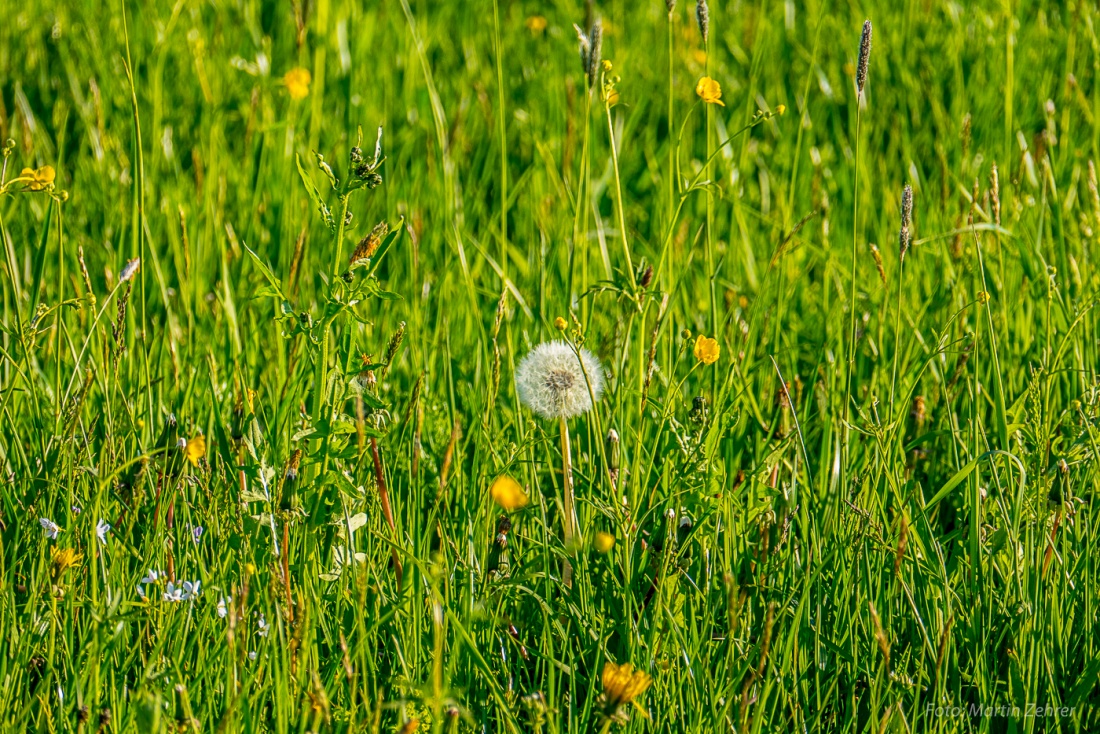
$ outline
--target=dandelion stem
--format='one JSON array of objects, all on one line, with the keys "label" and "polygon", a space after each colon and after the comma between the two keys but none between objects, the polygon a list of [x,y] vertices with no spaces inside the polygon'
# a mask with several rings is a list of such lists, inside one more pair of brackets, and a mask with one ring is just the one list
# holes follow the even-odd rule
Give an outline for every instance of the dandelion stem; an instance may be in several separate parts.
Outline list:
[{"label": "dandelion stem", "polygon": [[[575,506],[570,441],[568,425],[566,417],[560,417],[560,431],[563,468],[563,501],[564,507],[563,530],[564,544],[568,553],[572,551],[577,533],[577,519]],[[571,586],[572,580],[572,567],[567,559],[563,571],[563,580],[566,586]]]}]

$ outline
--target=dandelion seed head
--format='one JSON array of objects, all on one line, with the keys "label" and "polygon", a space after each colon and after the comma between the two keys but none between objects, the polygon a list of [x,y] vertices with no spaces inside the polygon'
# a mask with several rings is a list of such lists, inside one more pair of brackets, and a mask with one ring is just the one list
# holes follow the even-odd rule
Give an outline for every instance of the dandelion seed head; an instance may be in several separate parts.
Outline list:
[{"label": "dandelion seed head", "polygon": [[604,386],[603,370],[598,360],[588,350],[578,349],[579,356],[569,344],[563,341],[553,341],[540,344],[523,359],[517,369],[516,378],[516,387],[519,398],[530,410],[547,419],[576,417],[592,409],[594,400],[599,400]]}]

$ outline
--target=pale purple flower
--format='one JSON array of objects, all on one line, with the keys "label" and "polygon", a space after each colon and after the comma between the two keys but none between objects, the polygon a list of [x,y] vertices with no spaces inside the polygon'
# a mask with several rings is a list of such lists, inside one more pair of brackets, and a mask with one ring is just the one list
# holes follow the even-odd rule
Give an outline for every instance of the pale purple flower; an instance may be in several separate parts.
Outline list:
[{"label": "pale purple flower", "polygon": [[58,525],[51,520],[43,517],[44,518],[40,518],[40,524],[45,532],[45,536],[49,539],[56,539],[61,529]]}]

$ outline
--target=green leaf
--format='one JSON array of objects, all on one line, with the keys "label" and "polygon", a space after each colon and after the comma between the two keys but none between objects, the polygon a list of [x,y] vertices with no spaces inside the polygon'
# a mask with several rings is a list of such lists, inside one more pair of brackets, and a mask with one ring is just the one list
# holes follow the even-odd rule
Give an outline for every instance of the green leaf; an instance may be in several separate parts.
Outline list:
[{"label": "green leaf", "polygon": [[938,492],[924,506],[925,514],[931,508],[946,497],[963,481],[969,476],[982,461],[997,455],[1002,455],[1017,463],[1021,476],[1021,488],[1026,482],[1026,471],[1023,465],[1017,457],[1009,452],[998,450],[991,450],[979,456],[964,466],[944,484]]},{"label": "green leaf", "polygon": [[398,224],[393,229],[384,239],[371,259],[368,272],[368,276],[374,275],[380,262],[386,253],[401,235],[404,230],[404,217],[402,217]]},{"label": "green leaf", "polygon": [[298,171],[307,191],[308,196],[321,215],[324,222],[331,231],[335,226],[329,207],[325,203],[311,176],[307,174],[301,164],[300,157],[296,155],[296,163]]},{"label": "green leaf", "polygon": [[258,255],[246,245],[242,245],[251,257],[254,263],[266,280],[267,280],[271,290],[264,288],[260,290],[266,295],[277,296],[280,300],[284,301],[288,300],[282,290],[280,281]]}]

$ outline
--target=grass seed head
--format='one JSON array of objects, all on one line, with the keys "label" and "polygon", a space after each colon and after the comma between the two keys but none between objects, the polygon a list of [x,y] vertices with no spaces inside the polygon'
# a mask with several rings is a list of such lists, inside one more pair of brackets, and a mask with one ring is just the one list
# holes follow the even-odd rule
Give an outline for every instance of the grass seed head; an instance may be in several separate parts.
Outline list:
[{"label": "grass seed head", "polygon": [[599,75],[602,52],[602,39],[603,33],[601,20],[597,18],[590,29],[588,35],[588,42],[589,50],[586,67],[586,71],[590,88],[594,86],[595,82]]},{"label": "grass seed head", "polygon": [[903,260],[911,244],[911,228],[912,218],[913,196],[912,187],[907,183],[903,189],[901,207],[901,226],[899,234],[899,247],[900,259]]},{"label": "grass seed head", "polygon": [[591,43],[588,35],[578,24],[573,24],[578,38],[579,52],[582,70],[587,74],[590,66],[589,62],[591,54]]},{"label": "grass seed head", "polygon": [[709,7],[706,0],[697,0],[696,7],[696,18],[700,33],[705,46],[708,43],[709,37]]},{"label": "grass seed head", "polygon": [[880,279],[884,285],[887,283],[887,279],[881,254],[877,245],[872,243],[870,246],[871,253],[875,263]]},{"label": "grass seed head", "polygon": [[864,22],[860,41],[859,56],[856,79],[859,94],[863,94],[866,85],[868,69],[872,40],[872,24],[869,19]]}]

